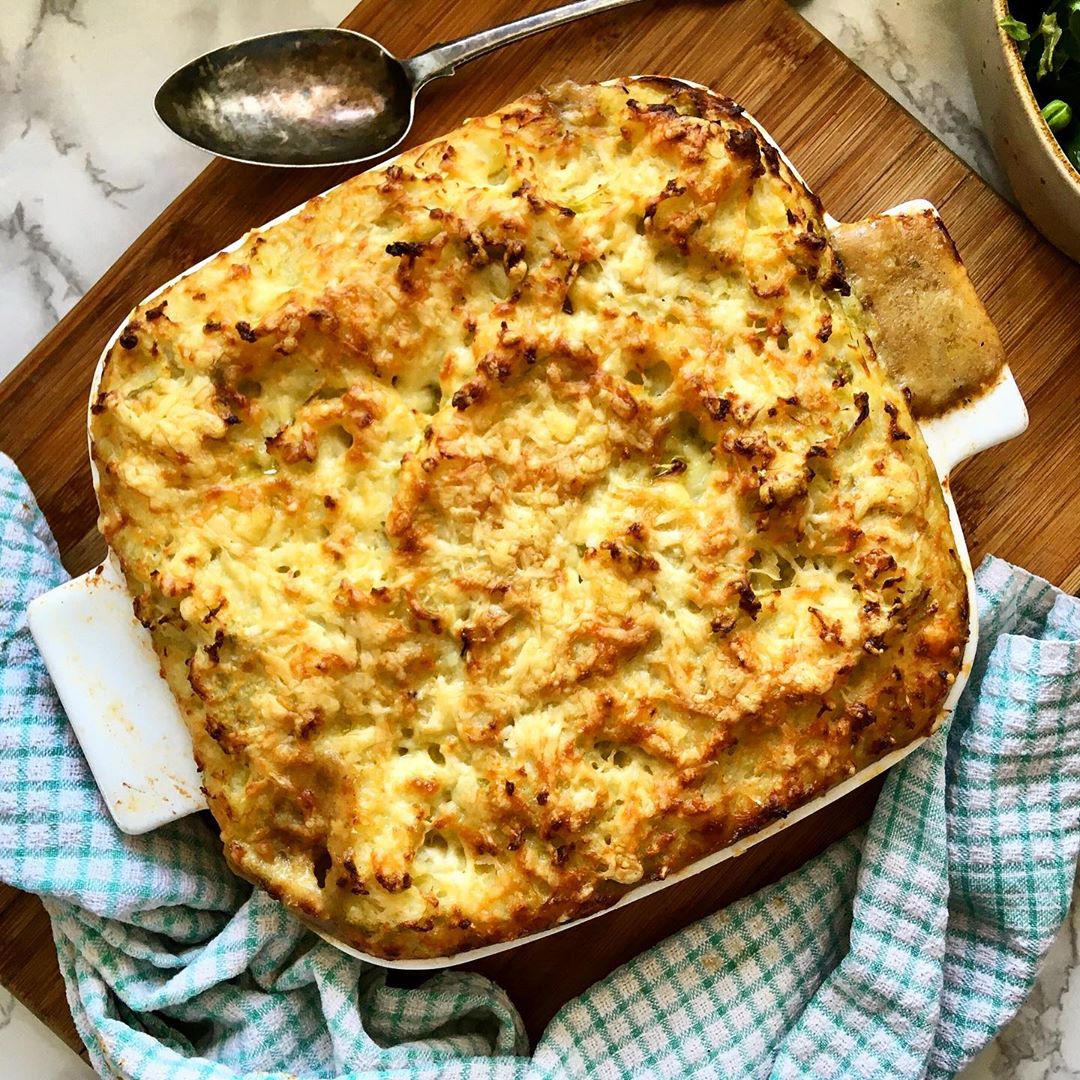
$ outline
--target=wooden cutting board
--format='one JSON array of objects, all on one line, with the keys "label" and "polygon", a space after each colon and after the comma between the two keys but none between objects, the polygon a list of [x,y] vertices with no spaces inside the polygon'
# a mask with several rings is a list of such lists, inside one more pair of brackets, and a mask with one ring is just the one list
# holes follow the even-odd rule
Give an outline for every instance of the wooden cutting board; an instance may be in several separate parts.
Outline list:
[{"label": "wooden cutting board", "polygon": [[[989,551],[1024,565],[1071,591],[1080,589],[1080,485],[1076,460],[1080,442],[1080,269],[1049,246],[999,197],[781,0],[657,0],[525,41],[424,90],[410,146],[454,127],[467,115],[482,114],[543,83],[596,80],[632,73],[658,73],[694,79],[740,101],[765,124],[836,217],[851,220],[914,197],[927,197],[939,207],[998,326],[1031,415],[1031,430],[1019,440],[981,455],[958,471],[953,488],[975,564]],[[348,176],[350,169],[279,171],[213,161],[0,387],[0,449],[14,457],[31,484],[72,574],[87,570],[102,553],[86,457],[85,416],[88,387],[102,344],[126,313],[154,287],[241,234]],[[879,785],[872,784],[736,859],[606,917],[476,966],[502,982],[523,1013],[533,1039],[563,1002],[649,944],[792,869],[868,816]],[[0,980],[76,1047],[46,917],[37,900],[0,886]],[[400,55],[552,4],[509,0],[428,0],[422,3],[368,0],[344,22],[379,39]]]}]

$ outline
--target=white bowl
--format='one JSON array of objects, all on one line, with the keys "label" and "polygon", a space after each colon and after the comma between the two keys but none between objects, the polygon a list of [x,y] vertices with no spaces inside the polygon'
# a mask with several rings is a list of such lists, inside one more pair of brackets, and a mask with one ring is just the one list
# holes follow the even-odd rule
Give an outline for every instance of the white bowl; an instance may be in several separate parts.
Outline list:
[{"label": "white bowl", "polygon": [[1070,257],[1080,262],[1080,174],[1071,164],[1044,119],[1015,44],[997,23],[1009,14],[1007,0],[962,0],[962,28],[969,69],[983,124],[997,158],[1008,179],[1019,206],[1044,237]]}]

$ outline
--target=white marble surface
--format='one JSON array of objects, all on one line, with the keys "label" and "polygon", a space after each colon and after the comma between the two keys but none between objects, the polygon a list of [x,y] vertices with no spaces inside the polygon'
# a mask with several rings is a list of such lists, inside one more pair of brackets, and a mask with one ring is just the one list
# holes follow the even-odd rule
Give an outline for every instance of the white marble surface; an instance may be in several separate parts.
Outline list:
[{"label": "white marble surface", "polygon": [[211,47],[248,35],[294,26],[335,25],[354,5],[346,0],[129,0],[0,0],[0,324],[7,330],[0,354],[0,377],[5,376],[209,160],[201,152],[180,142],[157,120],[151,105],[158,84],[176,67]]},{"label": "white marble surface", "polygon": [[[5,327],[0,373],[3,377],[200,169],[207,159],[176,140],[156,120],[150,107],[154,89],[169,70],[201,51],[241,36],[282,27],[336,23],[352,5],[352,0],[158,0],[153,6],[139,0],[0,0],[0,324]],[[962,58],[955,9],[959,0],[793,0],[802,13],[943,140],[1002,191],[1004,187],[982,133]],[[1050,955],[1038,985],[1019,1015],[964,1074],[965,1080],[1080,1080],[1080,919],[1076,904]],[[46,1080],[75,1080],[89,1074],[82,1062],[0,989],[0,1074]]]},{"label": "white marble surface", "polygon": [[900,103],[1002,193],[1008,194],[1007,183],[996,163],[982,129],[961,45],[958,10],[965,0],[794,0],[793,6]]},{"label": "white marble surface", "polygon": [[0,1075],[17,1080],[94,1080],[94,1071],[12,996],[8,991],[0,986]]}]

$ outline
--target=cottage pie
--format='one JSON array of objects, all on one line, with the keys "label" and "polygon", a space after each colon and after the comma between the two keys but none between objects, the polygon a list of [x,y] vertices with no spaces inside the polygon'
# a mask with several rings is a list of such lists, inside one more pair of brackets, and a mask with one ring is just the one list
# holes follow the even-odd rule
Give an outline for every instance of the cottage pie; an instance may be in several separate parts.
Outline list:
[{"label": "cottage pie", "polygon": [[91,418],[103,533],[116,554],[188,725],[230,865],[335,937],[382,958],[440,956],[534,932],[606,906],[639,883],[663,877],[765,825],[931,729],[959,669],[967,631],[966,586],[936,474],[904,397],[878,362],[817,203],[734,103],[664,79],[645,79],[535,93],[329,192],[140,305],[109,354]]}]

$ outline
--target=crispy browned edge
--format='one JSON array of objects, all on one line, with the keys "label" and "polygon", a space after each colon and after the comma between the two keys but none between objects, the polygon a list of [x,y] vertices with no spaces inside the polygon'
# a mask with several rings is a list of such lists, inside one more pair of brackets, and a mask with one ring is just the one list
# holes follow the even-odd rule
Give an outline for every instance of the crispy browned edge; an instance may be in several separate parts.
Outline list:
[{"label": "crispy browned edge", "polygon": [[[906,213],[877,215],[856,222],[839,224],[830,232],[870,322],[875,348],[894,380],[911,392],[911,406],[914,416],[925,419],[940,415],[977,397],[997,381],[1006,361],[999,335],[971,281],[956,246],[940,216],[929,209]],[[904,275],[882,273],[889,257],[904,264]],[[953,321],[947,329],[932,317],[946,304]]]}]

